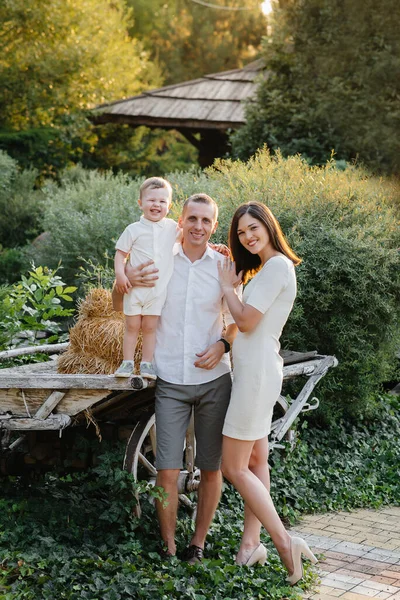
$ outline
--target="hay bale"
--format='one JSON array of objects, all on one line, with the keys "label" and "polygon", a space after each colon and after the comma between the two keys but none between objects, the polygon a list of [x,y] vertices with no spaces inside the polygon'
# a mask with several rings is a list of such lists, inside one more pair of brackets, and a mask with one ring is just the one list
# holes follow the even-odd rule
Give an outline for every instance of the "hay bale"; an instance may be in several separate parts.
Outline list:
[{"label": "hay bale", "polygon": [[99,317],[95,317],[88,319],[80,319],[70,331],[70,343],[71,347],[75,352],[93,356],[97,356],[105,360],[116,361],[122,362],[122,350],[124,330],[124,322],[118,319]]},{"label": "hay bale", "polygon": [[[113,374],[123,359],[124,315],[113,310],[110,291],[100,288],[91,290],[79,306],[77,323],[70,330],[70,344],[66,352],[60,356],[58,363],[58,371],[62,373],[95,374]],[[136,372],[138,372],[141,358],[142,337],[140,333],[134,359]]]},{"label": "hay bale", "polygon": [[68,349],[65,353],[61,354],[58,360],[58,370],[60,373],[73,374],[113,374],[119,365],[119,361],[108,361],[97,357],[74,352],[72,349]]},{"label": "hay bale", "polygon": [[98,317],[111,317],[123,321],[125,316],[121,312],[117,312],[113,309],[111,293],[110,291],[102,288],[97,288],[90,290],[86,297],[79,303],[78,310],[78,319],[85,318],[83,319]]}]

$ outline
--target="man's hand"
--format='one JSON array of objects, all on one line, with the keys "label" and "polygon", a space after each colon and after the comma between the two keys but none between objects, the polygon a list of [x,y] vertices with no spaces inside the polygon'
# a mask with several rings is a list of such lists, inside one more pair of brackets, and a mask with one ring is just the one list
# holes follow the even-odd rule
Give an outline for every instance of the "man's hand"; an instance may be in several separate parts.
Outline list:
[{"label": "man's hand", "polygon": [[154,267],[154,261],[150,260],[137,266],[133,267],[128,263],[125,268],[125,273],[132,287],[154,287],[155,283],[158,278],[158,269]]},{"label": "man's hand", "polygon": [[225,350],[224,343],[218,341],[202,352],[195,355],[200,358],[194,362],[194,366],[202,369],[210,370],[216,367],[220,362]]}]

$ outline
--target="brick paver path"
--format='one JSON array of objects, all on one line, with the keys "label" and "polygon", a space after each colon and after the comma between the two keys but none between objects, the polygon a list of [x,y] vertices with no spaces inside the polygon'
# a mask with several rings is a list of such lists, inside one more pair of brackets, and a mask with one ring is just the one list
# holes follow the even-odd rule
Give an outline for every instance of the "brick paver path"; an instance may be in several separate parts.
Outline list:
[{"label": "brick paver path", "polygon": [[378,510],[360,510],[349,513],[343,512],[306,516],[295,531],[306,540],[315,552],[325,556],[325,560],[320,561],[319,568],[321,583],[314,591],[304,597],[313,600],[369,600],[373,598],[385,600],[400,600],[400,507],[388,507]]}]

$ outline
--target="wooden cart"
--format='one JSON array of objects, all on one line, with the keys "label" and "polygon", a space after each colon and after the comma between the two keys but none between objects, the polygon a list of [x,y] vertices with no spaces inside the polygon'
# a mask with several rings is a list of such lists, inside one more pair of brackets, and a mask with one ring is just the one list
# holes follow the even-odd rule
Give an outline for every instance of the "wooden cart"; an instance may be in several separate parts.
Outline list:
[{"label": "wooden cart", "polygon": [[[19,473],[31,468],[49,468],[62,459],[62,444],[57,442],[61,436],[67,437],[63,431],[77,430],[80,426],[86,430],[88,423],[93,423],[99,432],[110,431],[115,432],[115,437],[123,432],[127,440],[124,462],[124,468],[131,472],[137,480],[147,479],[154,484],[156,475],[155,461],[156,435],[154,409],[154,384],[136,376],[126,379],[118,379],[111,375],[69,375],[57,373],[57,360],[53,355],[53,360],[11,368],[0,369],[0,475]],[[295,399],[290,401],[281,396],[277,405],[278,411],[272,425],[270,440],[271,449],[281,447],[283,438],[293,439],[291,427],[297,416],[302,412],[316,409],[319,403],[316,398],[309,399],[317,383],[337,361],[335,357],[319,355],[315,352],[302,353],[292,352],[283,352],[284,364],[284,380],[305,376],[305,384]],[[192,504],[186,494],[198,489],[200,474],[194,464],[195,442],[192,423],[186,436],[185,453],[185,469],[181,471],[179,478],[180,501],[192,508]],[[57,352],[66,349],[66,343],[54,346],[40,347],[40,351]],[[17,351],[0,353],[0,359],[18,355]],[[32,349],[24,348],[19,354],[32,353]]]}]

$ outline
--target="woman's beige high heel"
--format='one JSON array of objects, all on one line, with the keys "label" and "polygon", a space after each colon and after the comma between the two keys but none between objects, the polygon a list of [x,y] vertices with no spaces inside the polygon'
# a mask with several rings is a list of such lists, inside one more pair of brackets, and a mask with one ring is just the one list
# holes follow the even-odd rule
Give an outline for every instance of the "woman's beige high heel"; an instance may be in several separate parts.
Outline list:
[{"label": "woman's beige high heel", "polygon": [[267,550],[264,545],[260,543],[253,551],[250,555],[246,561],[241,561],[236,558],[235,562],[239,565],[251,567],[253,565],[257,563],[264,565],[266,561],[267,557]]},{"label": "woman's beige high heel", "polygon": [[315,565],[318,561],[317,559],[307,544],[302,538],[296,537],[291,537],[291,552],[293,563],[294,570],[292,574],[286,579],[292,586],[296,584],[303,576],[303,572],[302,555],[303,553]]}]

